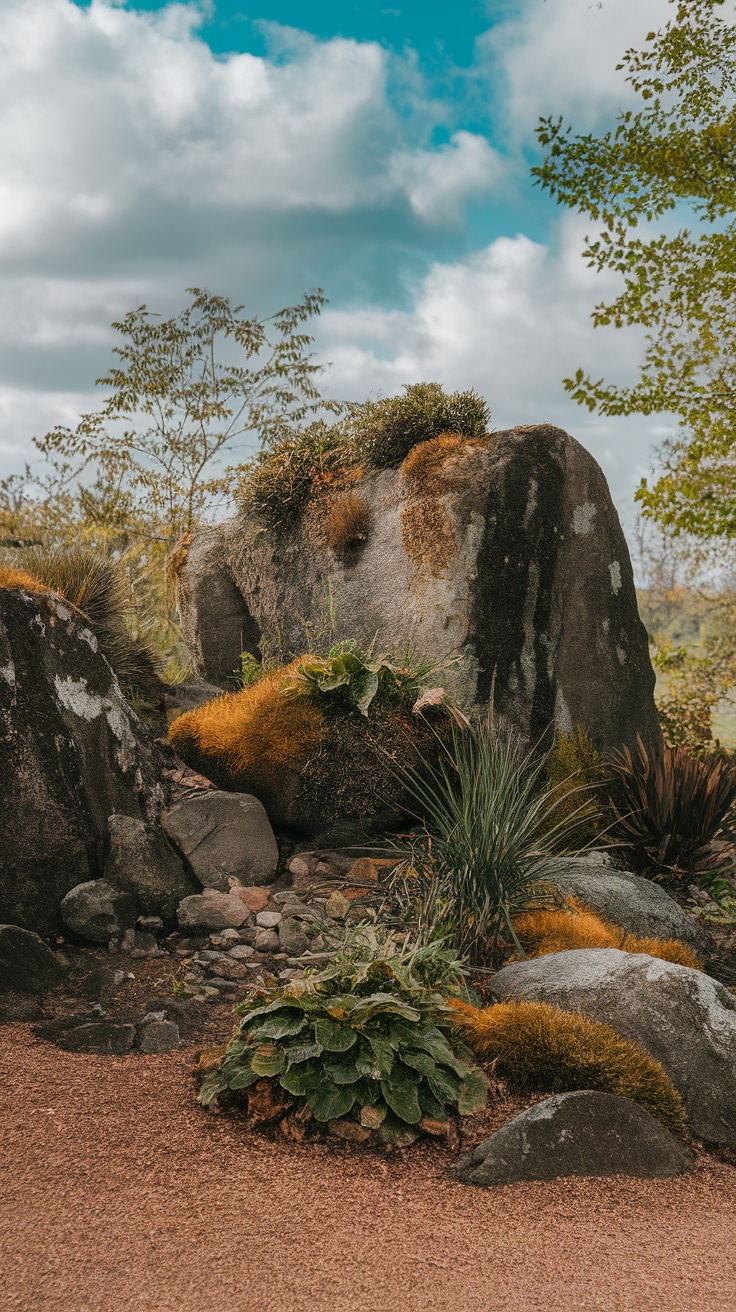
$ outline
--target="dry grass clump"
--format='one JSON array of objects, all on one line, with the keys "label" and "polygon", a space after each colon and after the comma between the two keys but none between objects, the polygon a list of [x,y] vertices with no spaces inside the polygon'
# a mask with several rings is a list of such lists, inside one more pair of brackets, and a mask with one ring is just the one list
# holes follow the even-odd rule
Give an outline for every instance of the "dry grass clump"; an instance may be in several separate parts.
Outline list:
[{"label": "dry grass clump", "polygon": [[597,948],[616,948],[632,953],[642,953],[691,968],[701,969],[703,964],[691,948],[677,940],[635,936],[604,920],[577,902],[570,899],[563,908],[529,911],[514,918],[514,928],[531,958],[567,950]]},{"label": "dry grass clump", "polygon": [[428,492],[438,494],[450,489],[452,485],[452,479],[447,470],[464,455],[483,446],[486,441],[480,437],[469,438],[461,433],[447,432],[422,442],[412,448],[401,465],[401,473],[408,490],[413,493]]},{"label": "dry grass clump", "polygon": [[547,758],[546,769],[549,782],[556,800],[555,815],[561,817],[573,811],[580,813],[580,807],[585,806],[589,821],[580,831],[580,838],[582,843],[595,837],[601,828],[602,816],[600,798],[600,786],[609,777],[601,757],[584,731],[579,725],[571,733],[555,732],[553,744]]},{"label": "dry grass clump", "polygon": [[340,557],[355,549],[365,542],[369,534],[371,522],[371,509],[365,498],[355,491],[346,491],[330,503],[320,521],[320,530],[326,545],[336,556]]},{"label": "dry grass clump", "polygon": [[13,567],[0,565],[0,589],[23,591],[39,594],[48,591],[48,587],[32,574],[27,571]]},{"label": "dry grass clump", "polygon": [[402,544],[408,557],[417,568],[435,578],[440,578],[457,555],[457,542],[452,520],[442,498],[459,486],[463,458],[486,445],[488,438],[484,435],[447,431],[419,442],[411,448],[402,463],[400,471],[406,491],[407,499],[401,513]]},{"label": "dry grass clump", "polygon": [[609,1026],[540,1002],[502,1002],[483,1010],[455,1000],[456,1021],[468,1044],[479,1057],[497,1061],[500,1071],[521,1085],[554,1093],[586,1089],[607,1092],[630,1099],[642,1106],[670,1129],[682,1135],[687,1130],[687,1119],[682,1099],[661,1065],[637,1044],[620,1036]]},{"label": "dry grass clump", "polygon": [[457,551],[457,544],[451,520],[440,498],[428,497],[409,500],[403,507],[401,513],[402,544],[406,554],[416,567],[434,578],[440,578],[455,558]]},{"label": "dry grass clump", "polygon": [[169,740],[188,765],[194,764],[210,777],[239,785],[261,797],[272,795],[286,771],[301,769],[327,732],[325,715],[313,698],[303,695],[286,697],[283,692],[285,679],[297,669],[296,661],[234,694],[226,694],[178,717],[169,728]]}]

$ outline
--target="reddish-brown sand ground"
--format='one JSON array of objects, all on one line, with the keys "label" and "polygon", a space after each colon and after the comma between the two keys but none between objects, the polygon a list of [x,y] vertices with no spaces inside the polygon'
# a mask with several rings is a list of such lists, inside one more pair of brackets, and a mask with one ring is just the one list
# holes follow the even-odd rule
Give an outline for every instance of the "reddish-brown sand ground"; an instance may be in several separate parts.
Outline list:
[{"label": "reddish-brown sand ground", "polygon": [[0,1030],[0,1122],[2,1138],[0,1222],[0,1309],[4,1312],[129,1312],[502,1312],[599,1310],[618,1312],[730,1312],[736,1308],[736,1169],[704,1156],[693,1174],[670,1181],[578,1180],[508,1186],[490,1191],[459,1186],[446,1178],[447,1154],[434,1148],[383,1159],[362,1150],[271,1142],[224,1116],[209,1116],[194,1106],[189,1054],[118,1058],[67,1054],[35,1040],[26,1026]]}]

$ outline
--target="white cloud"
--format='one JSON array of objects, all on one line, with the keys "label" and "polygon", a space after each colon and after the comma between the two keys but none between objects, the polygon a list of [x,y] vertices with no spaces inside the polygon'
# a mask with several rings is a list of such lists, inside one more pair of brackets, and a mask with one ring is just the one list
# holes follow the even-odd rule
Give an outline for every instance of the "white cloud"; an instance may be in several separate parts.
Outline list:
[{"label": "white cloud", "polygon": [[505,172],[501,157],[481,135],[457,130],[446,144],[438,149],[396,153],[390,162],[390,176],[406,190],[412,209],[422,219],[431,223],[459,217],[464,202],[471,196],[487,192],[498,184]]}]

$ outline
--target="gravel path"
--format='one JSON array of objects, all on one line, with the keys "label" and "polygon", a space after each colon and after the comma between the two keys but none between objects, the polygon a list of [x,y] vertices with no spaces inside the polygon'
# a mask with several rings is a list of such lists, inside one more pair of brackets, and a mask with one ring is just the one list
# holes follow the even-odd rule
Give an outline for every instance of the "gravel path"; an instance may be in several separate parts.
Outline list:
[{"label": "gravel path", "polygon": [[0,1030],[0,1123],[2,1140],[0,1214],[0,1306],[5,1312],[369,1312],[565,1312],[593,1309],[615,1312],[732,1312],[736,1307],[736,1169],[704,1157],[693,1175],[673,1181],[587,1180],[509,1186],[490,1192],[449,1183],[443,1173],[448,1158],[436,1147],[385,1160],[337,1145],[311,1148],[248,1134],[226,1117],[211,1117],[194,1107],[189,1054],[118,1058],[67,1054],[34,1040],[25,1026]]}]

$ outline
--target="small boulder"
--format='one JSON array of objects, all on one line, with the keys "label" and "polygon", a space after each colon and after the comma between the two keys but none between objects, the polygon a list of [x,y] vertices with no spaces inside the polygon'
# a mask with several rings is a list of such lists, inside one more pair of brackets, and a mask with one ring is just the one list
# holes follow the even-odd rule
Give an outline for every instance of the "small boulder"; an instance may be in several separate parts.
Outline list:
[{"label": "small boulder", "polygon": [[122,1055],[128,1052],[132,1048],[136,1033],[134,1025],[101,1020],[73,1026],[60,1033],[56,1039],[57,1045],[70,1052]]},{"label": "small boulder", "polygon": [[249,914],[245,905],[237,896],[208,889],[204,893],[187,897],[180,902],[177,913],[181,930],[201,930],[210,931],[224,929],[230,927],[237,928],[247,920]]},{"label": "small boulder", "polygon": [[278,861],[278,848],[271,826],[262,803],[249,794],[212,790],[180,801],[162,814],[161,823],[168,837],[188,863],[193,873],[202,886],[226,892],[233,881],[243,885],[259,885],[273,881]]},{"label": "small boulder", "polygon": [[459,1182],[487,1187],[523,1180],[546,1180],[571,1176],[625,1175],[651,1178],[678,1175],[692,1168],[692,1158],[685,1145],[648,1112],[630,1100],[604,1092],[580,1091],[559,1094],[531,1106],[458,1161],[453,1172]]},{"label": "small boulder", "polygon": [[257,886],[234,886],[231,891],[240,898],[251,913],[255,914],[264,909],[269,903],[271,896],[270,889]]},{"label": "small boulder", "polygon": [[138,1047],[141,1052],[149,1054],[158,1054],[170,1052],[177,1046],[180,1040],[180,1035],[178,1027],[175,1023],[165,1018],[164,1013],[157,1013],[144,1017],[138,1032]]},{"label": "small boulder", "polygon": [[16,990],[21,993],[41,993],[59,983],[64,978],[64,969],[54,954],[36,933],[13,925],[0,925],[0,988]]},{"label": "small boulder", "polygon": [[281,949],[278,934],[274,929],[266,928],[256,930],[255,943],[255,947],[257,951],[266,953],[269,952],[277,952]]},{"label": "small boulder", "polygon": [[260,928],[275,929],[281,923],[282,917],[281,912],[275,910],[273,911],[266,910],[259,912],[256,916],[256,923]]},{"label": "small boulder", "polygon": [[134,925],[137,917],[137,909],[134,897],[103,879],[97,879],[77,885],[66,894],[61,903],[61,915],[66,927],[91,942],[102,943],[118,938]]},{"label": "small boulder", "polygon": [[284,918],[278,928],[280,950],[291,957],[300,957],[306,952],[309,946],[309,938],[303,931],[303,924],[299,919]]},{"label": "small boulder", "polygon": [[552,881],[564,895],[578,899],[599,916],[633,935],[681,940],[696,949],[703,941],[703,931],[697,920],[686,912],[657,883],[624,870],[612,869],[606,864],[594,862],[592,852],[588,859],[568,858],[559,860],[559,872]]},{"label": "small boulder", "polygon": [[517,962],[499,971],[490,982],[490,992],[498,999],[541,1001],[607,1024],[624,1037],[636,1042],[660,1062],[683,1098],[693,1131],[702,1140],[736,1148],[736,998],[721,984],[700,971],[641,954],[633,954],[614,949],[579,949],[550,954],[540,958]]},{"label": "small boulder", "polygon": [[199,891],[195,882],[185,871],[181,861],[162,832],[146,824],[142,819],[124,814],[111,814],[108,821],[110,847],[105,866],[105,877],[109,882],[133,895],[141,911],[150,916],[162,916],[169,921],[173,918],[178,902],[187,895]]}]

